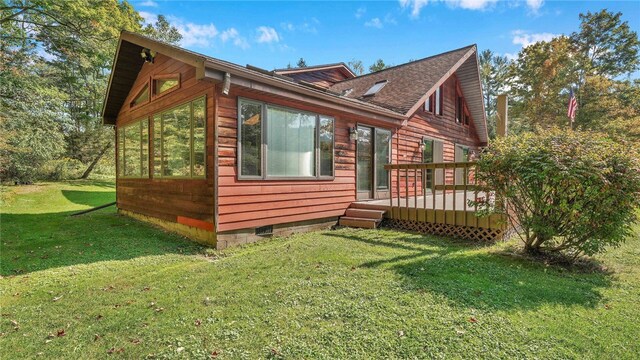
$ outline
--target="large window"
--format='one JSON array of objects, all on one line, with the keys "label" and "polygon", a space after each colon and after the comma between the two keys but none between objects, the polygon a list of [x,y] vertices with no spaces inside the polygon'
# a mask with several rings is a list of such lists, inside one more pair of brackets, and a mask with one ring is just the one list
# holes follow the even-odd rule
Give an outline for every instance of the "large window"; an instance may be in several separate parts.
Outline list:
[{"label": "large window", "polygon": [[334,119],[330,117],[277,106],[270,105],[250,100],[240,99],[238,108],[239,136],[239,175],[243,178],[310,178],[333,177],[334,171]]},{"label": "large window", "polygon": [[118,173],[120,177],[141,178],[148,177],[149,142],[148,123],[148,119],[145,118],[118,128]]},{"label": "large window", "polygon": [[205,158],[206,138],[205,134],[206,112],[206,101],[205,96],[156,115],[154,115],[153,127],[154,145],[154,177],[205,178]]}]

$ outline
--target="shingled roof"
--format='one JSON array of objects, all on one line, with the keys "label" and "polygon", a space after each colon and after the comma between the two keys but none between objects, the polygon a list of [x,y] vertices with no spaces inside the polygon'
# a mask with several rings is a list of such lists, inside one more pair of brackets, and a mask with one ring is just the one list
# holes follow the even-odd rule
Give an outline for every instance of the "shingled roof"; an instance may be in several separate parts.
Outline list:
[{"label": "shingled roof", "polygon": [[[405,115],[410,116],[420,107],[431,93],[454,73],[458,75],[467,103],[481,140],[486,141],[486,126],[483,100],[476,53],[477,49],[475,45],[465,47],[368,74],[345,80],[335,84],[328,89],[342,94],[346,97],[378,105]],[[363,96],[374,84],[385,80],[387,84],[372,96]]]},{"label": "shingled roof", "polygon": [[[308,96],[333,102],[338,106],[344,106],[376,116],[395,122],[406,120],[424,103],[430,94],[453,74],[457,75],[480,140],[485,143],[488,139],[483,98],[476,53],[478,49],[473,45],[379,71],[338,82],[328,88],[321,87],[302,81],[298,81],[284,74],[259,69],[248,65],[244,67],[200,54],[136,34],[122,31],[108,87],[102,114],[105,124],[115,124],[115,120],[126,96],[129,92],[143,61],[139,54],[142,48],[150,48],[196,67],[196,79],[215,77],[216,81],[221,79],[219,71],[227,72],[233,75],[232,82],[239,77],[249,80],[248,86],[254,86],[252,82],[257,81]],[[386,85],[373,96],[363,96],[374,84],[381,81],[386,81]],[[335,66],[344,64],[331,64],[326,66]]]}]

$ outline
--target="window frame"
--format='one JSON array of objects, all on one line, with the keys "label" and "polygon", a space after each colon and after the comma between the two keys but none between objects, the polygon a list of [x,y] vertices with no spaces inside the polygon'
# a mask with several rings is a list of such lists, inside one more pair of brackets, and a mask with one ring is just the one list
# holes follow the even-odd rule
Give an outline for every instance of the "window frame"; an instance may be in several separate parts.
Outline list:
[{"label": "window frame", "polygon": [[[336,118],[332,116],[294,108],[238,96],[237,101],[237,138],[236,171],[238,180],[260,180],[267,181],[290,180],[296,181],[321,180],[335,180],[335,164]],[[271,176],[267,174],[268,160],[268,138],[266,132],[268,125],[268,109],[269,107],[311,115],[315,116],[316,124],[314,137],[315,143],[314,148],[315,172],[315,176]],[[260,153],[260,165],[261,175],[243,175],[241,171],[242,169],[242,127],[240,114],[242,103],[250,103],[256,105],[260,105],[261,122],[260,123],[261,140]],[[321,166],[320,162],[321,158],[320,147],[320,117],[331,118],[333,123],[332,146],[332,176],[321,175]]]},{"label": "window frame", "polygon": [[444,101],[444,84],[441,84],[436,90],[433,95],[434,98],[433,113],[434,114],[438,116],[443,116],[444,112],[443,113]]},{"label": "window frame", "polygon": [[[153,114],[151,118],[154,128],[150,131],[154,136],[155,128],[154,121],[156,117],[159,117],[161,127],[160,136],[160,157],[161,161],[160,168],[160,175],[155,175],[155,156],[154,157],[153,167],[149,163],[150,173],[153,173],[153,179],[172,179],[195,180],[206,180],[208,168],[207,163],[208,114],[207,105],[207,98],[206,94],[202,94]],[[190,176],[168,176],[164,175],[164,131],[164,122],[162,119],[162,115],[184,105],[189,103],[190,119],[190,127],[189,131],[190,135]],[[192,103],[197,101],[204,98],[204,174],[202,175],[194,176],[194,133],[193,129],[194,113]],[[154,137],[153,146],[153,151],[155,155],[155,148],[157,145]]]},{"label": "window frame", "polygon": [[[117,143],[120,148],[120,143],[122,140],[122,159],[118,158],[117,165],[119,167],[117,171],[117,178],[124,179],[148,179],[151,177],[150,166],[150,154],[151,150],[150,141],[150,116],[146,116],[137,119],[126,124],[122,125],[117,128]],[[125,175],[124,169],[126,166],[126,137],[124,134],[126,128],[136,125],[144,121],[147,121],[147,150],[146,154],[147,158],[147,175]],[[143,164],[142,129],[139,132],[140,138],[140,173],[144,169]],[[120,152],[120,149],[117,150]]]},{"label": "window frame", "polygon": [[[132,99],[129,104],[130,109],[134,109],[150,103],[152,95],[150,82],[147,78],[147,81],[146,81],[137,88],[136,87],[135,95]],[[137,98],[142,94],[145,88],[146,88],[149,93],[146,100],[143,102],[136,104],[134,103]]]},{"label": "window frame", "polygon": [[[181,87],[181,73],[172,73],[170,74],[159,74],[152,76],[150,83],[151,83],[151,95],[154,100],[177,90]],[[177,84],[168,89],[161,93],[157,93],[157,89],[156,80],[177,80]]]}]

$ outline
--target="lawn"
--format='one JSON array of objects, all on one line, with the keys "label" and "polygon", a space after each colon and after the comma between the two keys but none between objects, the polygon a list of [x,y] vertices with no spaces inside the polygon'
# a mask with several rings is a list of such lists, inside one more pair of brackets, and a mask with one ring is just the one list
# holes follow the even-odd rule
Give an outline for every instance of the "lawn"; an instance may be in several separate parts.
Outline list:
[{"label": "lawn", "polygon": [[208,250],[182,238],[116,214],[113,207],[75,218],[68,214],[114,200],[114,184],[107,182],[69,182],[4,188],[1,219],[0,358],[105,358],[293,358],[600,358],[635,359],[640,353],[640,240],[637,235],[622,246],[596,259],[607,271],[585,271],[535,263],[508,253],[509,243],[484,246],[389,230],[361,230],[345,229],[304,234],[220,252]]}]

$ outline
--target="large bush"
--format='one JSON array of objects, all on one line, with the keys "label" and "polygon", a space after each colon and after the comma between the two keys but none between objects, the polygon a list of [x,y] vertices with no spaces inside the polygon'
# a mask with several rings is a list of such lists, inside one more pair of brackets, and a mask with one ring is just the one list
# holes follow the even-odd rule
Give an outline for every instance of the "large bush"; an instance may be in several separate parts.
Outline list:
[{"label": "large bush", "polygon": [[483,152],[478,161],[478,180],[485,185],[487,191],[495,191],[496,204],[506,203],[506,206],[493,206],[485,210],[506,214],[523,241],[527,252],[536,253],[544,251],[563,252],[573,256],[584,254],[591,255],[602,251],[608,246],[616,246],[632,233],[631,225],[638,220],[636,211],[640,206],[640,166],[637,149],[631,144],[616,143],[600,133],[552,129],[517,135],[494,141]]}]

